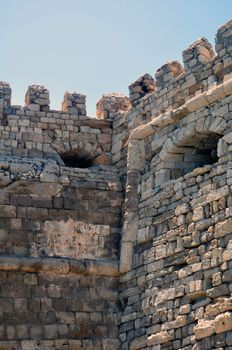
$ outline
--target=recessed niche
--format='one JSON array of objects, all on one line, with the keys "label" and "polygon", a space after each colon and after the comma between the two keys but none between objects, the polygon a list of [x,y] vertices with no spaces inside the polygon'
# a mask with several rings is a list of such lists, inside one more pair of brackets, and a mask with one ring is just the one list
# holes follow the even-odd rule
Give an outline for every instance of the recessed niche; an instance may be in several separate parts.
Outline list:
[{"label": "recessed niche", "polygon": [[71,150],[61,154],[61,158],[64,163],[66,167],[81,168],[88,168],[94,165],[94,161],[95,157],[86,151],[84,150]]},{"label": "recessed niche", "polygon": [[207,138],[199,136],[193,138],[187,141],[187,143],[181,146],[180,160],[175,162],[175,167],[171,171],[171,179],[175,179],[188,173],[192,171],[193,169],[205,166],[206,165],[212,165],[218,161],[217,150],[217,145],[219,140],[219,136],[214,134],[207,137]]},{"label": "recessed niche", "polygon": [[220,136],[215,134],[204,135],[198,134],[193,137],[186,140],[180,144],[174,146],[168,151],[163,159],[161,164],[156,174],[155,186],[158,186],[167,181],[170,180],[176,179],[187,174],[192,171],[196,168],[202,167],[206,165],[212,165],[218,161],[217,151],[217,147]]}]

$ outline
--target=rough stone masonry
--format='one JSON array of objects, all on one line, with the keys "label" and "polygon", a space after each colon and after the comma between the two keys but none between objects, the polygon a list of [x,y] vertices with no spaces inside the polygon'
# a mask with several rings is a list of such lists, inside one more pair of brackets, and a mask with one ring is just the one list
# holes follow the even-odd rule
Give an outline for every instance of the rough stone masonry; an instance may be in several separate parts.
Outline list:
[{"label": "rough stone masonry", "polygon": [[61,111],[50,111],[49,92],[44,86],[30,85],[26,94],[24,107],[11,105],[11,87],[3,81],[0,85],[0,326],[0,350],[168,350],[232,350],[232,20],[217,29],[215,51],[206,38],[199,39],[183,52],[183,66],[177,61],[168,62],[158,69],[154,78],[149,74],[145,74],[129,86],[129,98],[121,94],[105,94],[97,104],[97,119],[86,117],[85,96],[79,93],[66,92]]}]

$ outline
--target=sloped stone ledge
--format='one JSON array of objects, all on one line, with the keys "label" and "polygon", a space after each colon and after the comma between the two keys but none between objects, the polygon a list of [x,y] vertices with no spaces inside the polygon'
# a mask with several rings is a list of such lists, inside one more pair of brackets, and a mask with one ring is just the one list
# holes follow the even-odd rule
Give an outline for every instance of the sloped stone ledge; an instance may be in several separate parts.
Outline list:
[{"label": "sloped stone ledge", "polygon": [[129,141],[136,139],[142,140],[146,137],[151,135],[166,126],[172,124],[185,117],[190,113],[194,112],[204,107],[206,107],[222,99],[227,96],[231,95],[232,91],[232,79],[228,79],[228,80],[221,84],[217,85],[209,90],[198,95],[189,100],[182,106],[170,112],[166,112],[161,114],[157,117],[152,118],[150,122],[145,125],[140,126],[131,132],[129,139]]},{"label": "sloped stone ledge", "polygon": [[0,256],[0,271],[10,271],[33,272],[51,272],[57,274],[74,274],[85,275],[104,276],[108,276],[115,277],[119,276],[118,263],[117,261],[103,260],[99,260],[99,261],[87,259],[79,260],[60,258],[50,258],[28,257],[4,256]]}]

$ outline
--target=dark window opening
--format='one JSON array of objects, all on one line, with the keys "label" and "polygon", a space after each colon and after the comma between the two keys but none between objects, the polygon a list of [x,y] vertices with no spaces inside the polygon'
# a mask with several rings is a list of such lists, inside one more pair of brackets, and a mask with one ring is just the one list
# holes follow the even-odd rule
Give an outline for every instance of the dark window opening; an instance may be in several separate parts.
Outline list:
[{"label": "dark window opening", "polygon": [[162,162],[156,170],[155,177],[155,188],[170,180],[177,179],[191,172],[196,168],[204,167],[206,165],[212,165],[218,161],[217,148],[218,142],[221,136],[214,134],[205,135],[201,134],[196,134],[195,136],[175,145],[167,152],[165,158],[163,158]]},{"label": "dark window opening", "polygon": [[173,160],[177,155],[179,159],[175,161],[175,167],[171,169],[171,179],[176,179],[192,171],[196,168],[203,167],[206,165],[212,165],[218,161],[217,150],[217,145],[220,137],[217,135],[208,135],[207,137],[203,138],[197,135],[195,138],[189,140],[185,144],[180,146],[181,153],[173,153]]},{"label": "dark window opening", "polygon": [[87,152],[83,150],[79,150],[77,151],[72,151],[66,152],[61,155],[61,158],[64,163],[66,167],[81,168],[88,168],[94,165],[94,159],[95,159],[92,155]]}]

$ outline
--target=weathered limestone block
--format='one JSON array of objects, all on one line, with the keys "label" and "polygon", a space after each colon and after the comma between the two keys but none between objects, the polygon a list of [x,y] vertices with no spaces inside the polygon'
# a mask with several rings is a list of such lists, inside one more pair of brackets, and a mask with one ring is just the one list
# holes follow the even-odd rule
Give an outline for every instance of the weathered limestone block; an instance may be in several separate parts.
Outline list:
[{"label": "weathered limestone block", "polygon": [[216,315],[215,322],[215,329],[216,333],[220,333],[230,331],[232,330],[232,312],[228,312],[221,314],[217,316]]},{"label": "weathered limestone block", "polygon": [[142,76],[129,86],[129,97],[132,104],[132,106],[134,106],[139,102],[140,98],[141,98],[146,95],[155,91],[156,86],[155,81],[152,77],[152,76],[148,74],[145,74]]},{"label": "weathered limestone block", "polygon": [[25,106],[34,111],[41,111],[48,112],[50,108],[49,92],[44,86],[40,85],[32,85],[30,86],[29,86],[25,96]]},{"label": "weathered limestone block", "polygon": [[167,342],[171,340],[172,338],[171,334],[166,331],[162,331],[162,332],[148,336],[147,341],[147,346],[157,345],[158,344],[162,344]]},{"label": "weathered limestone block", "polygon": [[221,296],[228,295],[230,294],[229,289],[227,284],[222,284],[220,285],[207,290],[206,295],[211,298],[214,299]]},{"label": "weathered limestone block", "polygon": [[165,64],[158,69],[155,74],[156,82],[157,87],[164,87],[166,83],[175,78],[176,78],[181,75],[184,71],[184,69],[181,64],[177,61],[170,61]]},{"label": "weathered limestone block", "polygon": [[193,216],[192,219],[195,223],[196,222],[204,219],[204,211],[203,207],[199,206],[200,207],[194,208],[193,212]]},{"label": "weathered limestone block", "polygon": [[110,233],[110,227],[107,225],[99,225],[87,224],[83,222],[75,221],[70,218],[68,221],[60,220],[49,220],[45,221],[42,229],[43,239],[41,243],[48,256],[59,256],[73,258],[99,258],[104,256],[104,251],[105,241]]},{"label": "weathered limestone block", "polygon": [[228,311],[232,311],[232,298],[218,298],[216,302],[217,303],[207,305],[205,309],[205,315],[209,317],[214,317],[218,315],[223,312]]},{"label": "weathered limestone block", "polygon": [[170,289],[165,289],[161,291],[157,294],[155,302],[157,305],[163,303],[165,301],[169,300],[173,300],[175,297],[175,288],[168,288]]},{"label": "weathered limestone block", "polygon": [[219,85],[215,87],[213,87],[207,91],[206,96],[207,100],[210,104],[215,102],[219,100],[224,98],[226,95],[225,91],[224,90],[223,85]]},{"label": "weathered limestone block", "polygon": [[232,260],[232,241],[231,239],[228,243],[228,244],[222,255],[223,261],[225,261]]},{"label": "weathered limestone block", "polygon": [[97,118],[102,119],[110,119],[114,117],[118,112],[126,112],[131,107],[131,103],[129,99],[126,95],[118,93],[112,93],[110,94],[104,94],[98,102],[97,101],[96,108],[96,114]]},{"label": "weathered limestone block", "polygon": [[133,244],[134,243],[130,241],[128,242],[123,242],[122,246],[121,244],[120,259],[120,272],[123,273],[129,271],[130,271],[132,262]]},{"label": "weathered limestone block", "polygon": [[208,105],[209,103],[206,96],[206,93],[202,93],[202,94],[196,96],[186,102],[186,108],[187,108],[189,112],[193,112],[199,109]]},{"label": "weathered limestone block", "polygon": [[142,336],[140,337],[135,339],[131,342],[130,347],[131,350],[137,350],[142,348],[146,346],[147,342],[147,338],[146,336]]},{"label": "weathered limestone block", "polygon": [[143,171],[145,163],[145,154],[144,141],[142,140],[132,140],[128,148],[128,167],[130,170],[134,170]]},{"label": "weathered limestone block", "polygon": [[186,326],[188,324],[187,317],[182,315],[183,316],[179,315],[174,322],[174,328],[178,328]]},{"label": "weathered limestone block", "polygon": [[67,92],[65,92],[64,98],[62,104],[62,111],[68,113],[73,114],[79,116],[86,116],[86,96],[82,94],[74,92],[73,93]]},{"label": "weathered limestone block", "polygon": [[229,96],[231,94],[232,90],[232,80],[231,78],[229,79],[223,83],[223,88],[226,95]]},{"label": "weathered limestone block", "polygon": [[125,219],[123,227],[122,237],[122,241],[129,241],[133,242],[136,238],[136,234],[138,227],[138,218],[135,212],[128,212],[126,213],[125,214]]},{"label": "weathered limestone block", "polygon": [[219,223],[215,225],[214,236],[216,238],[224,237],[227,234],[232,233],[232,218],[228,218],[227,220],[220,222]]},{"label": "weathered limestone block", "polygon": [[218,157],[221,157],[227,154],[228,152],[228,144],[222,139],[220,139],[218,143],[217,152]]},{"label": "weathered limestone block", "polygon": [[175,211],[175,215],[179,216],[177,215],[179,215],[188,213],[190,210],[189,204],[187,203],[185,203],[181,205],[177,207],[176,207]]},{"label": "weathered limestone block", "polygon": [[210,336],[215,333],[215,322],[214,320],[200,319],[197,324],[194,328],[194,333],[197,340],[199,340]]},{"label": "weathered limestone block", "polygon": [[210,44],[206,38],[201,38],[192,44],[186,49],[183,52],[183,58],[184,66],[186,70],[191,70],[198,67],[201,64],[207,63],[210,60],[215,56],[212,45]]}]

